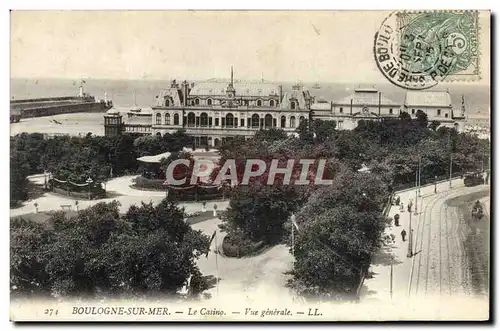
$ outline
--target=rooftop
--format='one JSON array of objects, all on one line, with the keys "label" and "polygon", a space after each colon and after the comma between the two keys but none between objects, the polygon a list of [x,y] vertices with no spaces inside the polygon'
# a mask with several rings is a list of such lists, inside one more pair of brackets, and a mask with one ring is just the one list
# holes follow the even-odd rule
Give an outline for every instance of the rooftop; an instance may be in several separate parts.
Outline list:
[{"label": "rooftop", "polygon": [[[344,98],[334,103],[340,105],[350,105],[352,100],[352,105],[358,105],[362,106],[367,105],[367,106],[372,105],[379,105],[379,94],[377,89],[371,88],[357,88],[351,95]],[[380,97],[380,105],[391,105],[395,107],[399,107],[401,105],[386,97],[381,92]]]},{"label": "rooftop", "polygon": [[[279,95],[279,86],[275,84],[265,81],[247,81],[235,80],[233,84],[237,96],[260,96]],[[201,83],[197,83],[190,91],[190,96],[222,96],[226,94],[226,89],[231,80],[225,79],[212,79]]]},{"label": "rooftop", "polygon": [[447,91],[407,91],[404,104],[408,107],[411,106],[422,106],[445,107],[451,107],[452,105],[450,93]]},{"label": "rooftop", "polygon": [[160,161],[164,158],[168,158],[171,154],[170,152],[167,152],[163,153],[151,156],[145,156],[137,158],[137,160],[142,162],[149,163],[160,163]]}]

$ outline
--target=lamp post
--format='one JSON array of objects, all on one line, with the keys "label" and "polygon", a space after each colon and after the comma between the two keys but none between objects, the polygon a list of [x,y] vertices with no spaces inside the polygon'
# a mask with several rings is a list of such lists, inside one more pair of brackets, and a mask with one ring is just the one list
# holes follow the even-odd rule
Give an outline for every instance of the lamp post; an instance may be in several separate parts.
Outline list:
[{"label": "lamp post", "polygon": [[407,257],[410,258],[411,258],[413,254],[412,253],[412,237],[413,239],[412,230],[412,214],[410,210],[409,212],[410,219],[409,222],[409,229],[408,236],[409,234],[408,241],[408,246]]},{"label": "lamp post", "polygon": [[421,155],[419,155],[418,172],[418,197],[421,197]]},{"label": "lamp post", "polygon": [[44,189],[47,190],[47,181],[48,183],[47,177],[48,173],[47,170],[44,170]]},{"label": "lamp post", "polygon": [[90,201],[91,197],[91,184],[93,183],[93,179],[92,181],[91,177],[88,177],[87,181],[86,179],[86,183],[88,184],[88,198]]},{"label": "lamp post", "polygon": [[418,205],[418,171],[417,169],[416,176],[416,180],[415,197],[415,209],[414,214],[417,215],[418,213],[417,209]]},{"label": "lamp post", "polygon": [[295,263],[295,230],[299,230],[298,226],[296,222],[296,218],[295,214],[293,214],[290,216],[291,226],[291,241],[292,255],[294,259],[294,262],[292,263]]},{"label": "lamp post", "polygon": [[437,193],[437,176],[435,176],[435,184],[434,182],[435,186],[434,189],[434,193]]}]

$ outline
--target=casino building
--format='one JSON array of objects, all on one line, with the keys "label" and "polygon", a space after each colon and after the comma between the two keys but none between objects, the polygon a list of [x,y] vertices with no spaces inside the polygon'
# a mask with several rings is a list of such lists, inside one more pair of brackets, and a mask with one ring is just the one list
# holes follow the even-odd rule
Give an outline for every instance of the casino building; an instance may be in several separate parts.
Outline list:
[{"label": "casino building", "polygon": [[[186,133],[194,137],[197,146],[217,146],[225,140],[238,136],[251,137],[259,130],[263,128],[279,128],[289,132],[294,132],[301,121],[309,118],[311,105],[313,100],[308,91],[297,85],[293,86],[292,91],[284,92],[282,87],[265,81],[235,81],[231,67],[231,80],[210,80],[195,84],[184,81],[180,84],[173,80],[170,87],[160,92],[152,108],[150,134],[162,135],[184,129]],[[119,131],[127,131],[127,129],[116,127],[121,126],[128,127],[127,123],[122,122],[122,115],[110,111],[105,117],[105,132],[115,134]]]}]

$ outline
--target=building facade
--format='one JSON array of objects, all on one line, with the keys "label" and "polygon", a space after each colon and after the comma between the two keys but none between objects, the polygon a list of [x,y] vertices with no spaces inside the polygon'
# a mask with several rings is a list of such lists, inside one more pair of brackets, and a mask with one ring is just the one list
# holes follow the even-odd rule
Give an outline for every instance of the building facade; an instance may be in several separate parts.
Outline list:
[{"label": "building facade", "polygon": [[350,95],[338,101],[329,103],[329,108],[326,102],[320,102],[313,104],[311,108],[314,113],[313,117],[324,120],[335,121],[337,129],[346,129],[351,130],[355,128],[361,120],[380,120],[386,118],[395,118],[399,117],[401,105],[387,98],[380,92],[374,88],[358,88]]},{"label": "building facade", "polygon": [[301,121],[309,118],[312,99],[308,91],[299,86],[294,86],[292,92],[283,92],[282,86],[262,81],[234,81],[232,69],[230,81],[218,80],[212,80],[195,84],[189,84],[185,81],[179,86],[174,80],[169,89],[163,90],[157,97],[153,107],[152,134],[162,135],[184,129],[186,133],[194,137],[196,145],[218,146],[222,142],[235,136],[251,137],[259,130],[263,128],[279,128],[289,132],[294,132]]},{"label": "building facade", "polygon": [[462,99],[462,109],[458,110],[454,110],[452,105],[451,94],[447,91],[407,91],[404,103],[404,110],[410,114],[412,118],[416,118],[416,113],[420,110],[426,113],[429,121],[439,121],[443,126],[454,127],[459,131],[463,131],[465,124],[465,107]]}]

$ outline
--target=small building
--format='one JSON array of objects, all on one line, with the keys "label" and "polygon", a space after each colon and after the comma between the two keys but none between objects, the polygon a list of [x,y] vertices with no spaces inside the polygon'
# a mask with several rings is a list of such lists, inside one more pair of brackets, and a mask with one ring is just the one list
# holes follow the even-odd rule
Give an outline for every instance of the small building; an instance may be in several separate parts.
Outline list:
[{"label": "small building", "polygon": [[314,112],[313,117],[325,120],[330,120],[335,121],[337,129],[346,129],[350,130],[356,128],[360,120],[380,120],[384,118],[395,118],[399,116],[400,112],[400,104],[389,99],[375,88],[356,88],[352,94],[337,101],[331,103],[323,102],[316,102],[310,108]]},{"label": "small building", "polygon": [[410,114],[412,118],[416,118],[416,113],[420,110],[427,114],[428,121],[438,121],[443,125],[449,127],[454,127],[459,131],[463,130],[465,118],[465,107],[462,101],[462,110],[454,110],[453,107],[450,93],[447,91],[410,91],[406,92],[404,106],[404,110]]}]

